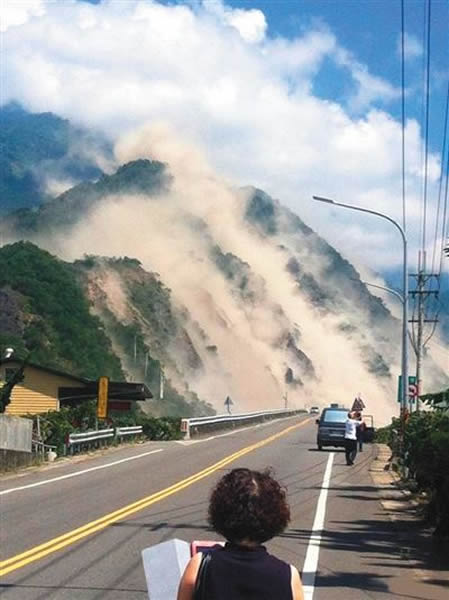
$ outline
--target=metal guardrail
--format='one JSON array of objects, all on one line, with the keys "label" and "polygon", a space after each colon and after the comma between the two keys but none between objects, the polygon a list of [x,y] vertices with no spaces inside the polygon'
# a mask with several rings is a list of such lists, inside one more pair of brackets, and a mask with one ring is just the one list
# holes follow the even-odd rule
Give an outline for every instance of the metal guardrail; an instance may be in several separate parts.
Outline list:
[{"label": "metal guardrail", "polygon": [[120,439],[123,437],[133,435],[140,435],[143,430],[142,426],[132,426],[128,427],[121,427],[95,430],[79,433],[73,433],[69,434],[66,444],[66,450],[73,454],[76,448],[86,444],[90,445],[92,443],[98,446],[102,440],[115,439]]},{"label": "metal guardrail", "polygon": [[73,444],[98,440],[109,438],[114,436],[114,428],[109,428],[111,429],[106,429],[90,431],[79,433],[69,434],[69,438],[68,440],[69,444]]},{"label": "metal guardrail", "polygon": [[32,442],[32,452],[36,454],[40,454],[44,455],[46,452],[57,449],[55,445],[51,445],[43,443],[42,441],[33,439]]},{"label": "metal guardrail", "polygon": [[79,433],[73,433],[69,434],[66,444],[66,447],[70,454],[73,454],[76,448],[81,447],[84,443],[89,445],[93,442],[98,446],[102,440],[106,440],[114,437],[114,431],[113,427],[108,429],[96,430]]},{"label": "metal guardrail", "polygon": [[242,425],[249,422],[262,422],[270,419],[294,416],[295,414],[306,413],[305,409],[294,409],[290,410],[284,409],[276,409],[272,410],[260,411],[255,412],[243,413],[232,415],[227,414],[204,417],[190,418],[181,420],[181,432],[184,433],[184,439],[190,439],[192,434],[198,434],[200,428],[204,431],[208,431],[220,429],[224,429],[230,426],[233,427],[240,424]]},{"label": "metal guardrail", "polygon": [[121,437],[131,435],[137,435],[142,433],[143,431],[143,427],[141,426],[131,426],[127,427],[119,427],[115,429],[115,433],[116,437]]}]

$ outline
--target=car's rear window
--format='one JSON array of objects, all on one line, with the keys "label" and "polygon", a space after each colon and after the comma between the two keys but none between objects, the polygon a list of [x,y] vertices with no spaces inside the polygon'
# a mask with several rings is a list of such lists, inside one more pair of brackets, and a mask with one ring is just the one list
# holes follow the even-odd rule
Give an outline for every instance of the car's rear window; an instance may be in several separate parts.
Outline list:
[{"label": "car's rear window", "polygon": [[346,411],[338,410],[326,410],[324,413],[322,420],[327,423],[327,422],[338,423],[343,423],[346,421],[347,417],[347,413]]}]

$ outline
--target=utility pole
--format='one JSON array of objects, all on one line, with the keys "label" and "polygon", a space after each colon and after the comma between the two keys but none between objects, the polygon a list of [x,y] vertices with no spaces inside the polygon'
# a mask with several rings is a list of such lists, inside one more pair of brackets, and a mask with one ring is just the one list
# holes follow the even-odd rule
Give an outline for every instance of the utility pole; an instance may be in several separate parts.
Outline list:
[{"label": "utility pole", "polygon": [[[419,397],[422,392],[422,365],[423,353],[425,345],[424,338],[424,328],[426,323],[431,323],[436,325],[438,319],[427,319],[425,314],[426,310],[426,302],[429,297],[433,296],[438,297],[438,290],[431,290],[432,281],[439,278],[437,274],[427,274],[425,262],[426,258],[425,252],[419,252],[419,258],[418,273],[410,275],[416,279],[416,289],[409,293],[414,298],[417,311],[417,318],[412,318],[410,322],[417,325],[417,330],[415,342],[413,344],[416,356],[416,383],[417,389],[416,406],[416,410],[419,411]],[[410,402],[410,413],[412,407]]]}]

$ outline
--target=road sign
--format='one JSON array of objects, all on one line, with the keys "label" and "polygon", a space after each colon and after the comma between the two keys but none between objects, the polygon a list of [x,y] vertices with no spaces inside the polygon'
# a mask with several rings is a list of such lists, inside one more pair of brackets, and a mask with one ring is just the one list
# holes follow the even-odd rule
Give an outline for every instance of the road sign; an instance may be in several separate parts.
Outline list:
[{"label": "road sign", "polygon": [[98,381],[98,388],[97,411],[97,417],[103,419],[107,417],[108,405],[108,390],[109,378],[105,376],[101,376]]},{"label": "road sign", "polygon": [[[410,399],[415,400],[418,396],[418,386],[416,382],[416,377],[409,377],[408,395]],[[412,378],[415,381],[411,381]]]},{"label": "road sign", "polygon": [[[418,387],[416,379],[416,376],[408,376],[408,395],[409,401],[414,402],[418,396]],[[402,375],[399,375],[398,394],[398,401],[400,404],[402,397]]]},{"label": "road sign", "polygon": [[224,403],[227,408],[228,413],[231,414],[231,408],[230,408],[233,403],[232,398],[231,400],[230,396],[227,396]]}]

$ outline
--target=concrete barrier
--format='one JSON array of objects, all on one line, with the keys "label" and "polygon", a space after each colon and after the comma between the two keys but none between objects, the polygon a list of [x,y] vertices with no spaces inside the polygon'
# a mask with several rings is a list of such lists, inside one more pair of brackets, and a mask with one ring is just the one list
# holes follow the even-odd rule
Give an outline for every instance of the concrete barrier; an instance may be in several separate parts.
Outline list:
[{"label": "concrete barrier", "polygon": [[22,452],[31,452],[32,448],[32,434],[33,424],[32,420],[19,417],[1,414],[0,417],[0,449],[5,450],[12,450]]},{"label": "concrete barrier", "polygon": [[32,435],[33,423],[30,419],[26,419],[19,417],[2,414],[0,416],[0,470],[8,470],[31,464],[33,460],[32,453]]}]

